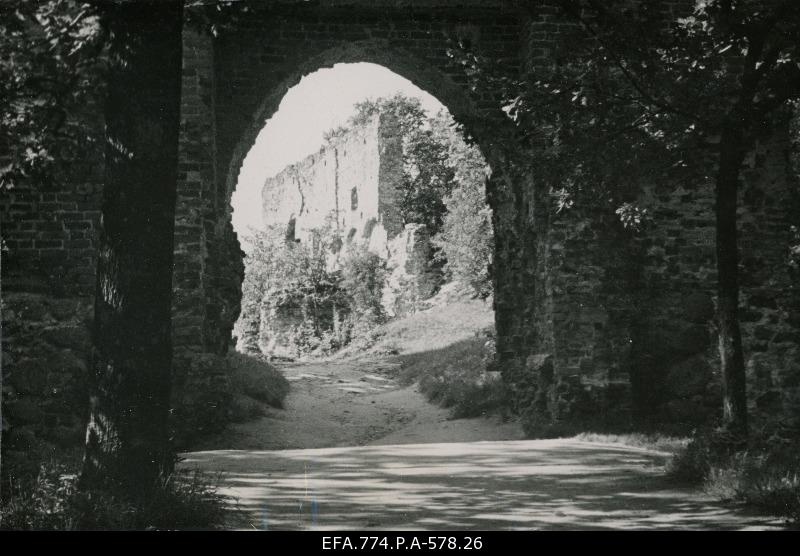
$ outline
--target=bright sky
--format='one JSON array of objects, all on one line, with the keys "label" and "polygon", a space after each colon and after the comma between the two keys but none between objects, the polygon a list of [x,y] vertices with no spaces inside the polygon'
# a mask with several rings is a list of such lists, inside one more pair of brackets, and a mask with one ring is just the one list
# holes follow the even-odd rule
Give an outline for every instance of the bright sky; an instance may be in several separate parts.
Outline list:
[{"label": "bright sky", "polygon": [[244,160],[236,189],[232,196],[233,224],[240,237],[246,234],[249,227],[261,228],[261,189],[265,179],[278,173],[288,165],[300,160],[319,149],[323,142],[323,133],[345,123],[352,114],[354,104],[366,99],[390,96],[399,91],[410,97],[419,97],[424,108],[432,115],[443,107],[439,101],[404,78],[379,65],[364,63],[351,64],[337,64],[332,68],[322,69],[306,76],[286,94],[274,116],[266,122],[255,143]]}]

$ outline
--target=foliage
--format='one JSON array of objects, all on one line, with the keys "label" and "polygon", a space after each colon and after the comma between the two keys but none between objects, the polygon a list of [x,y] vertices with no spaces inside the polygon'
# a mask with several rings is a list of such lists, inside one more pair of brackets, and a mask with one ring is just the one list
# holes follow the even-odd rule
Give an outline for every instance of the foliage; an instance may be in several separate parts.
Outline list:
[{"label": "foliage", "polygon": [[494,347],[491,330],[485,330],[471,338],[459,341],[443,349],[411,354],[402,357],[403,365],[400,378],[407,383],[417,381],[421,392],[431,401],[452,409],[453,418],[468,418],[498,412],[505,414],[508,403],[508,393],[499,373],[488,370]]},{"label": "foliage", "polygon": [[464,141],[459,127],[450,118],[440,114],[435,121],[438,134],[444,137],[443,142],[448,145],[448,164],[453,168],[455,185],[444,201],[446,212],[443,218],[441,232],[433,239],[446,263],[444,268],[451,278],[470,286],[477,297],[483,299],[492,294],[492,287],[490,270],[494,247],[491,209],[487,205],[485,187],[487,172],[486,162],[477,147]]},{"label": "foliage", "polygon": [[199,471],[181,471],[161,479],[153,495],[146,500],[126,500],[108,492],[85,492],[77,489],[77,465],[54,461],[43,465],[34,480],[26,484],[13,485],[10,494],[0,507],[0,530],[83,530],[102,529],[125,530],[162,529],[213,529],[223,525],[225,499],[218,494],[214,481]]},{"label": "foliage", "polygon": [[352,246],[341,252],[341,239],[331,226],[311,232],[311,242],[287,242],[282,232],[274,228],[264,232],[256,232],[248,239],[249,245],[243,290],[242,315],[236,326],[237,333],[243,338],[244,352],[259,353],[258,338],[263,310],[275,309],[301,314],[301,322],[291,326],[284,332],[299,354],[325,354],[338,350],[352,340],[354,335],[368,334],[370,329],[384,321],[386,317],[381,301],[386,272],[385,261],[378,255],[370,252],[363,246]]},{"label": "foliage", "polygon": [[285,247],[282,242],[283,236],[277,228],[270,228],[264,231],[255,230],[251,228],[249,234],[243,237],[245,244],[245,273],[242,285],[241,315],[236,324],[235,333],[242,343],[240,349],[246,353],[258,353],[258,338],[260,319],[260,307],[272,279],[276,279],[282,258],[285,254]]},{"label": "foliage", "polygon": [[339,346],[332,332],[341,318],[339,313],[348,307],[347,293],[342,289],[340,273],[332,268],[330,259],[339,240],[330,227],[313,231],[311,241],[305,243],[288,241],[283,231],[273,227],[264,231],[255,231],[246,239],[248,243],[242,297],[242,312],[235,331],[242,339],[243,350],[247,353],[260,353],[259,336],[261,328],[261,316],[264,309],[270,306],[276,310],[299,311],[302,316],[302,322],[287,333],[300,353],[332,350]]},{"label": "foliage", "polygon": [[386,320],[386,315],[382,303],[382,296],[386,275],[386,261],[379,255],[370,251],[363,247],[349,247],[341,263],[342,281],[342,288],[348,293],[350,312],[363,327],[370,328]]},{"label": "foliage", "polygon": [[[457,128],[449,114],[443,112],[432,117],[428,116],[418,98],[410,98],[399,93],[391,97],[369,100],[356,104],[355,112],[346,125],[329,132],[326,137],[330,142],[353,127],[362,125],[377,114],[390,114],[397,121],[403,145],[403,179],[399,187],[401,192],[400,209],[405,223],[425,224],[432,236],[440,232],[447,209],[445,199],[456,186],[483,186],[484,175],[477,175],[474,169],[486,167],[486,163],[477,149],[466,144],[462,136],[462,130]],[[467,183],[471,179],[478,178],[478,184]],[[462,168],[463,163],[469,164]]]},{"label": "foliage", "polygon": [[0,6],[0,124],[0,189],[13,187],[23,181],[39,185],[52,182],[67,182],[71,170],[83,167],[83,162],[98,154],[103,142],[86,126],[87,109],[99,103],[98,91],[102,91],[102,77],[105,64],[105,31],[101,23],[101,13],[91,4],[74,0],[51,0],[36,2],[24,0],[6,0]]},{"label": "foliage", "polygon": [[400,188],[401,193],[400,208],[405,223],[425,224],[438,250],[437,263],[446,263],[445,270],[452,277],[473,287],[477,296],[484,298],[492,292],[489,269],[493,250],[491,212],[486,201],[485,188],[488,167],[479,149],[467,141],[462,127],[456,124],[448,112],[442,111],[431,117],[423,110],[419,99],[406,97],[399,93],[391,97],[365,101],[357,104],[355,113],[346,125],[330,131],[326,136],[327,141],[333,141],[353,127],[362,125],[378,114],[390,114],[396,120],[403,139],[403,178]]},{"label": "foliage", "polygon": [[329,227],[311,231],[311,240],[306,243],[279,241],[276,250],[277,263],[273,268],[265,298],[270,303],[277,307],[290,307],[299,308],[302,312],[308,333],[312,336],[319,336],[323,329],[331,328],[338,308],[346,306],[345,294],[340,285],[340,277],[330,264],[329,259],[334,250],[333,246],[338,243],[336,233]]},{"label": "foliage", "polygon": [[[711,0],[700,2],[688,16],[671,23],[665,20],[659,3],[616,1],[609,2],[561,0],[568,23],[560,27],[553,54],[554,63],[521,80],[503,77],[493,60],[462,50],[452,50],[449,55],[473,78],[473,85],[480,90],[501,91],[503,110],[519,129],[519,150],[542,181],[549,185],[557,211],[572,207],[577,198],[605,203],[627,224],[636,224],[637,208],[640,216],[645,211],[634,204],[642,188],[675,179],[687,185],[708,180],[709,158],[718,153],[722,129],[742,95],[750,95],[746,124],[749,143],[762,131],[767,118],[800,94],[797,63],[800,26],[786,16],[797,13],[797,3]],[[752,90],[742,91],[740,81],[743,60],[756,69]]]},{"label": "foliage", "polygon": [[520,139],[518,148],[508,156],[522,166],[534,169],[538,179],[548,187],[555,203],[550,212],[553,217],[566,210],[615,211],[623,224],[633,228],[646,223],[646,207],[636,206],[641,195],[649,189],[677,183],[690,187],[712,186],[716,196],[718,288],[717,318],[720,335],[720,355],[725,396],[724,412],[727,425],[745,434],[747,425],[744,359],[736,309],[738,302],[737,194],[745,154],[785,116],[787,107],[800,96],[800,4],[792,0],[704,0],[686,8],[685,17],[670,21],[661,2],[631,2],[624,0],[560,0],[565,19],[554,39],[552,63],[517,81],[497,75],[497,64],[469,53],[454,53],[454,57],[473,78],[475,89],[503,90],[505,112],[516,125]]},{"label": "foliage", "polygon": [[674,480],[687,484],[702,485],[705,491],[723,501],[737,501],[769,513],[786,517],[800,524],[800,450],[796,443],[796,431],[771,424],[753,433],[746,444],[734,440],[722,429],[702,431],[695,435],[687,446],[673,457],[668,466],[668,476]]},{"label": "foliage", "polygon": [[230,411],[232,421],[237,422],[243,422],[262,416],[265,412],[262,404],[277,408],[283,408],[284,400],[290,389],[289,383],[280,371],[266,361],[262,356],[250,354],[232,353],[227,357],[232,395]]}]

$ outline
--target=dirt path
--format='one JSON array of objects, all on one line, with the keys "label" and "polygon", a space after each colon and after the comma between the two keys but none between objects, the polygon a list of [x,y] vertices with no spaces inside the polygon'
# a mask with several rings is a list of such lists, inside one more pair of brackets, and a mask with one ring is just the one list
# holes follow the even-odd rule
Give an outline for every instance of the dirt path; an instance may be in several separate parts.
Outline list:
[{"label": "dirt path", "polygon": [[378,358],[355,360],[285,364],[280,367],[292,385],[283,410],[268,409],[268,415],[256,421],[234,425],[224,433],[201,442],[197,450],[268,450],[318,448],[375,444],[398,444],[457,441],[510,440],[524,438],[517,423],[503,423],[498,418],[448,419],[449,411],[429,404],[415,386],[402,386],[396,381],[397,365]]},{"label": "dirt path", "polygon": [[780,520],[754,516],[722,505],[698,493],[668,485],[662,473],[667,454],[618,445],[610,445],[572,440],[523,440],[519,425],[488,418],[448,420],[448,411],[429,404],[416,389],[396,382],[397,368],[382,358],[284,365],[283,370],[293,387],[284,410],[274,410],[258,421],[237,425],[185,456],[184,466],[222,473],[221,493],[236,501],[228,526],[235,529],[664,529],[780,529]]},{"label": "dirt path", "polygon": [[271,451],[214,451],[188,454],[185,465],[224,472],[222,493],[237,498],[238,511],[231,513],[229,527],[243,529],[413,529],[417,530],[576,529],[639,529],[672,530],[695,529],[780,529],[780,521],[755,516],[726,507],[692,491],[677,489],[664,482],[662,468],[666,454],[617,445],[608,445],[561,439],[554,440],[471,442]]}]

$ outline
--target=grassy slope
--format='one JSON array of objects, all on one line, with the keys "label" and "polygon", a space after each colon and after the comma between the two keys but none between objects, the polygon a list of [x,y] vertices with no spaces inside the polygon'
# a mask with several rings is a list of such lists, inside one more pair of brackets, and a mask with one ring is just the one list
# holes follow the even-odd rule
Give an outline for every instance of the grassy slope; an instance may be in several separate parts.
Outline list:
[{"label": "grassy slope", "polygon": [[243,422],[257,418],[265,414],[264,404],[272,407],[283,408],[283,402],[290,389],[290,385],[281,372],[267,362],[265,358],[237,353],[229,354],[228,359],[232,396],[230,412],[232,422]]},{"label": "grassy slope", "polygon": [[501,408],[503,404],[503,393],[498,376],[486,372],[486,363],[493,347],[494,315],[490,301],[474,300],[445,291],[445,294],[431,300],[429,309],[387,323],[374,332],[370,347],[353,347],[341,355],[354,356],[384,356],[399,364],[401,381],[408,384],[418,382],[422,393],[432,401],[453,409],[453,417],[467,417],[480,415]]}]

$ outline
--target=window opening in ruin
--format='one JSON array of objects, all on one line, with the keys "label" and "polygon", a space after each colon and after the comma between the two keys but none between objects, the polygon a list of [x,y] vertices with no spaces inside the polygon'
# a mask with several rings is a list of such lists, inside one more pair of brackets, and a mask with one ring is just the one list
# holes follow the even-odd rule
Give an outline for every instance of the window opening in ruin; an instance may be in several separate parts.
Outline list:
[{"label": "window opening in ruin", "polygon": [[285,237],[285,241],[288,243],[293,243],[295,242],[299,243],[300,241],[296,236],[296,217],[291,217],[286,228]]}]

